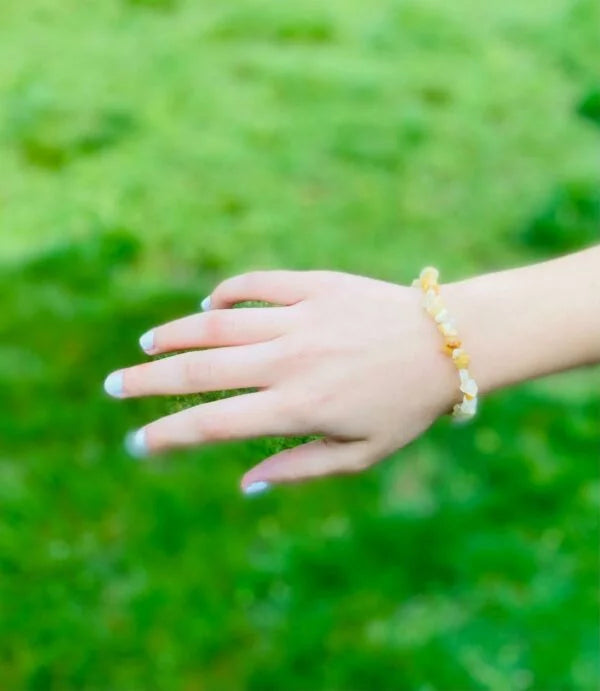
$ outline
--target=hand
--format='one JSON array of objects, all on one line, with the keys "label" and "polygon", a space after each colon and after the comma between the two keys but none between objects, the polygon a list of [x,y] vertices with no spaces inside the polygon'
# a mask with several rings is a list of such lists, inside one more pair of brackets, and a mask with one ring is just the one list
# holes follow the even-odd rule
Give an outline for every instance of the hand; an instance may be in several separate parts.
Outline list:
[{"label": "hand", "polygon": [[[440,339],[432,320],[422,311],[420,290],[343,272],[321,270],[305,271],[275,270],[249,272],[224,279],[210,295],[210,309],[157,327],[139,340],[149,355],[205,347],[114,372],[106,379],[105,388],[112,396],[126,397],[249,388],[259,390],[204,403],[153,421],[129,438],[129,449],[137,455],[219,440],[266,436],[325,435],[319,439],[281,451],[248,471],[240,481],[244,492],[260,491],[272,483],[292,482],[323,475],[362,471],[418,436],[457,401],[458,390],[454,368],[440,348]],[[237,302],[263,300],[278,306],[228,309]]]}]

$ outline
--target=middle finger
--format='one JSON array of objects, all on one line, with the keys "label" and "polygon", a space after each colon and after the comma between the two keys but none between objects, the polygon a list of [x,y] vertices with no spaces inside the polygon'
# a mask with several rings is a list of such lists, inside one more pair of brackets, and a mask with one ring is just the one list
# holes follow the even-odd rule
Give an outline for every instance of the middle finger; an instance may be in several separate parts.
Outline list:
[{"label": "middle finger", "polygon": [[109,394],[121,398],[154,395],[183,394],[252,387],[262,388],[272,383],[273,373],[274,340],[253,344],[216,348],[188,352],[123,369],[114,372],[105,380],[105,389]]}]

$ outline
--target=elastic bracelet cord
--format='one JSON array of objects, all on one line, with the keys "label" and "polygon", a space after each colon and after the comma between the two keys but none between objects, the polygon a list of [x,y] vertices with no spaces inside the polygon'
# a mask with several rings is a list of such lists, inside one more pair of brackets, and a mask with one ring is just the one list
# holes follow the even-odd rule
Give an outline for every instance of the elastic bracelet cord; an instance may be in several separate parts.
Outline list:
[{"label": "elastic bracelet cord", "polygon": [[478,399],[478,388],[477,384],[470,374],[468,368],[471,359],[464,348],[453,320],[440,297],[439,272],[436,268],[428,266],[421,271],[419,277],[413,281],[412,285],[421,289],[424,295],[422,304],[425,310],[435,321],[437,327],[444,339],[443,351],[450,356],[458,371],[459,379],[459,388],[463,395],[461,402],[454,405],[451,414],[455,421],[463,421],[471,419],[476,414]]}]

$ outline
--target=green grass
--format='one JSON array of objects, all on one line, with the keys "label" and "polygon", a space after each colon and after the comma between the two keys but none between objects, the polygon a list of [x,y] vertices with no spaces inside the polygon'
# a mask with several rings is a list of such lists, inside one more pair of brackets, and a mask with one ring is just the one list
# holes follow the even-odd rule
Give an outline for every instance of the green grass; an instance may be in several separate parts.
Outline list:
[{"label": "green grass", "polygon": [[328,2],[130,0],[84,3],[74,0],[7,0],[0,16],[0,688],[15,690],[342,691],[592,690],[600,679],[598,649],[599,444],[600,376],[597,368],[523,385],[485,399],[478,422],[459,430],[441,420],[427,435],[365,474],[278,488],[251,501],[239,495],[238,480],[243,471],[280,447],[280,438],[203,446],[149,463],[134,463],[122,449],[123,433],[177,405],[160,399],[117,402],[104,397],[101,380],[115,367],[141,361],[136,339],[147,327],[192,311],[220,279],[253,268],[333,268],[401,282],[429,261],[440,266],[445,280],[556,255],[600,240],[597,4],[589,0],[498,4],[335,0]]}]

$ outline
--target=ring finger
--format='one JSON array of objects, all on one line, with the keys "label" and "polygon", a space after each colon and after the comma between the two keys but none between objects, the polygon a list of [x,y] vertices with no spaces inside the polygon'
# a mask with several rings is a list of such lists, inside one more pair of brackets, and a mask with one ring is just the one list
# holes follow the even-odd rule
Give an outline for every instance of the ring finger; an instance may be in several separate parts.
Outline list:
[{"label": "ring finger", "polygon": [[196,445],[200,443],[267,436],[286,436],[306,433],[300,422],[281,414],[278,396],[271,390],[234,395],[226,398],[200,404],[158,419],[152,422],[127,436],[126,445],[130,453],[135,456],[143,456],[177,447]]}]

